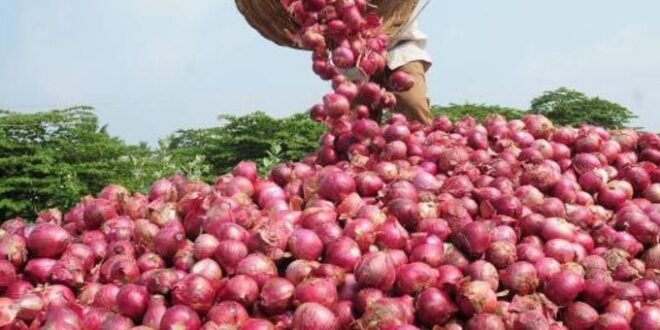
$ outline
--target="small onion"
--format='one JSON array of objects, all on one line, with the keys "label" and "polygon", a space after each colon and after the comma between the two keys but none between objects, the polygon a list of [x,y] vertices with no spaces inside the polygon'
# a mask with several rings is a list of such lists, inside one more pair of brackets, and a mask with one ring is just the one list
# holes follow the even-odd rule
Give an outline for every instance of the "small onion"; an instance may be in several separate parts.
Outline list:
[{"label": "small onion", "polygon": [[333,330],[337,329],[337,319],[331,310],[317,303],[306,303],[299,306],[296,310],[293,317],[293,328],[300,330]]},{"label": "small onion", "polygon": [[159,330],[198,330],[201,326],[201,321],[197,313],[189,307],[184,305],[176,305],[167,309],[163,315],[159,328]]}]

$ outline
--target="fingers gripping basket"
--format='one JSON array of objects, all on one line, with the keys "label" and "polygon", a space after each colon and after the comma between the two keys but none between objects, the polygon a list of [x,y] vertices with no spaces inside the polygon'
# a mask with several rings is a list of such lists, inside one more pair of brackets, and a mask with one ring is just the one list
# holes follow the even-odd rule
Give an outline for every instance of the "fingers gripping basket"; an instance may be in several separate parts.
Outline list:
[{"label": "fingers gripping basket", "polygon": [[[299,48],[293,41],[291,37],[293,33],[298,30],[298,26],[290,17],[280,5],[279,0],[235,0],[237,7],[252,27],[258,31],[261,35],[279,45],[294,48]],[[406,25],[409,21],[418,3],[418,0],[375,0],[371,2],[375,9],[383,19],[384,27],[385,32],[391,37],[395,37]]]}]

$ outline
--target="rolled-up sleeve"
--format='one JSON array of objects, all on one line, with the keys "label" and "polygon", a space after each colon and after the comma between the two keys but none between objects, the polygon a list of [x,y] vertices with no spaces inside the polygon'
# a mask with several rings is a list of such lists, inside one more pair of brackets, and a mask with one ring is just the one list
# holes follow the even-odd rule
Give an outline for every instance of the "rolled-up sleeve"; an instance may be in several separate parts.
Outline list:
[{"label": "rolled-up sleeve", "polygon": [[419,28],[417,22],[412,22],[404,31],[391,42],[388,54],[388,66],[392,71],[408,63],[415,61],[421,61],[426,63],[427,68],[431,65],[432,61],[430,54],[426,49],[427,41],[427,37]]}]

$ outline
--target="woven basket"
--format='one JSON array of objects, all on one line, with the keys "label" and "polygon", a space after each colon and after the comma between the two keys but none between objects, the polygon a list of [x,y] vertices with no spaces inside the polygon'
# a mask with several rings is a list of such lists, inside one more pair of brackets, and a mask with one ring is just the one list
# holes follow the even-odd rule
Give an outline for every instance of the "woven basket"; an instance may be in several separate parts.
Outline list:
[{"label": "woven basket", "polygon": [[[280,5],[279,0],[235,0],[237,7],[252,27],[258,31],[261,35],[279,45],[294,48],[299,48],[292,40],[292,36],[298,29],[297,25],[284,10]],[[375,9],[383,19],[385,32],[391,37],[396,37],[409,21],[417,5],[419,0],[373,0],[372,4],[377,7]]]}]

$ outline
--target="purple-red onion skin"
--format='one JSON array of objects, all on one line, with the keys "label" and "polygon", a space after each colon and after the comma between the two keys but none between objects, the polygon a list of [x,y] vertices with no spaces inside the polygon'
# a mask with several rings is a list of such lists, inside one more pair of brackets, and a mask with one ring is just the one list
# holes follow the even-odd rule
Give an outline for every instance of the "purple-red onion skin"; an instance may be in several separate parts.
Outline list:
[{"label": "purple-red onion skin", "polygon": [[355,272],[356,278],[359,284],[365,287],[371,287],[386,291],[390,290],[394,285],[396,278],[396,273],[394,265],[392,261],[388,255],[382,252],[373,252],[363,256],[357,264],[355,268]]},{"label": "purple-red onion skin", "polygon": [[199,315],[192,309],[184,305],[176,305],[167,309],[162,318],[159,328],[159,330],[198,330],[201,326],[201,321]]},{"label": "purple-red onion skin", "polygon": [[293,328],[301,330],[336,330],[338,320],[331,310],[317,303],[306,303],[297,307],[293,317]]},{"label": "purple-red onion skin", "polygon": [[421,292],[417,299],[416,304],[417,316],[422,323],[427,326],[440,325],[444,323],[448,320],[459,310],[447,293],[444,292],[436,288],[428,288]]}]

